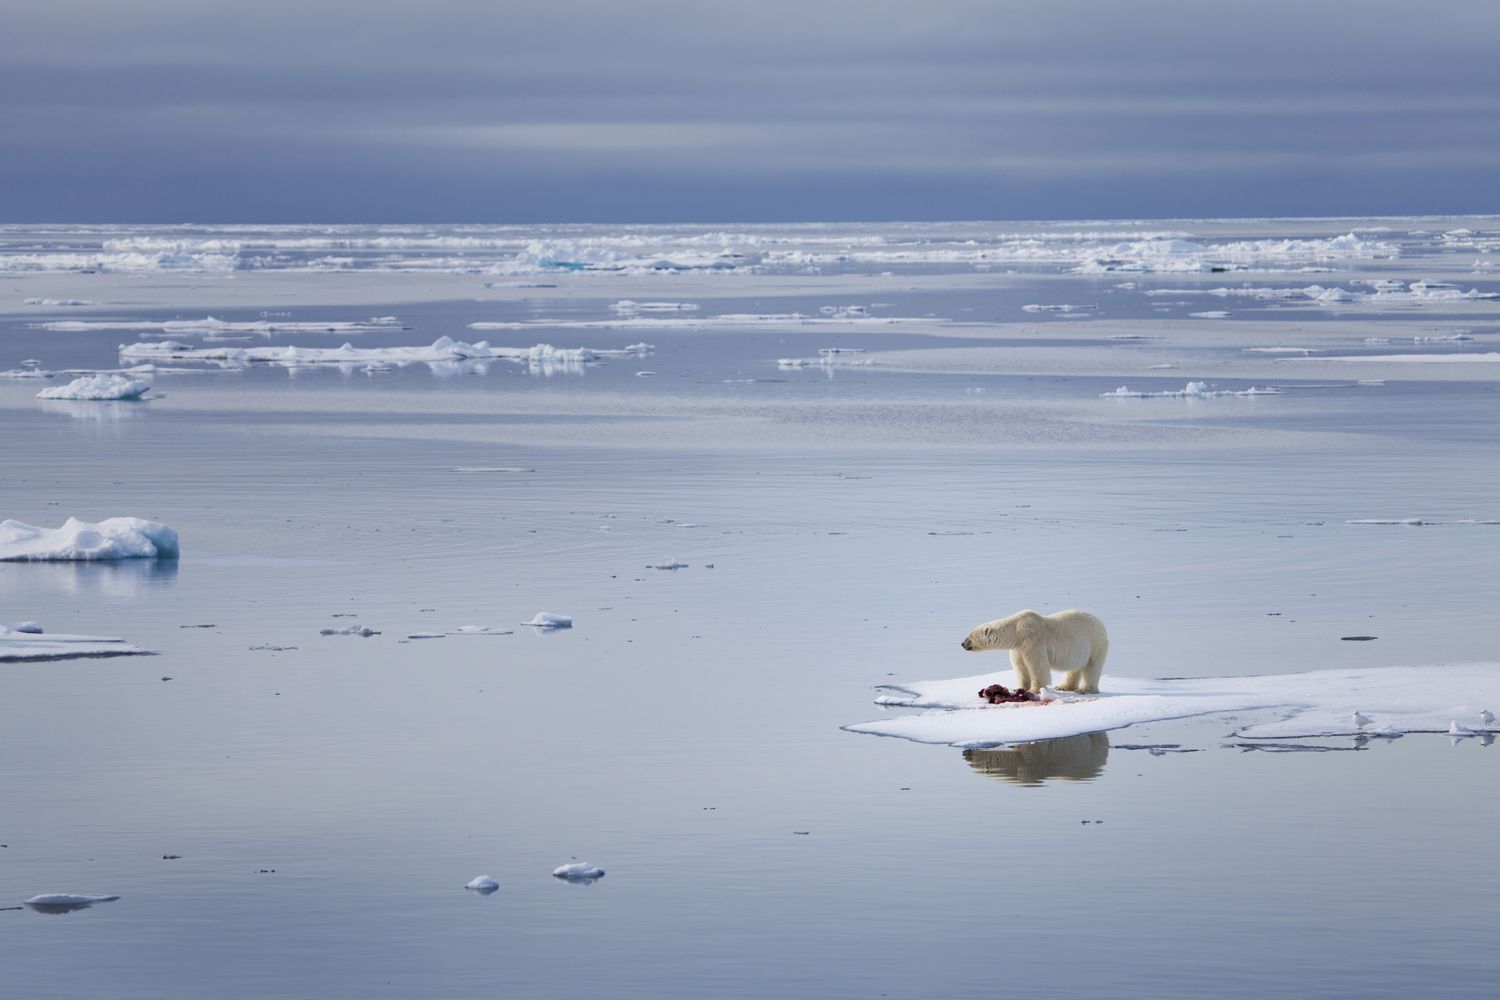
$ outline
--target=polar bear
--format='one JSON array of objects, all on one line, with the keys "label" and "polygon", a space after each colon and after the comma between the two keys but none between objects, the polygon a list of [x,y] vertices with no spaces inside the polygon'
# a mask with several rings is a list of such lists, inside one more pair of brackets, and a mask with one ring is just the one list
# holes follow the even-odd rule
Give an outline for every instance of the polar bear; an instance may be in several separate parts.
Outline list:
[{"label": "polar bear", "polygon": [[1109,645],[1105,627],[1099,619],[1083,611],[1069,610],[1045,616],[1030,610],[1024,610],[1008,617],[983,624],[972,630],[961,644],[968,651],[1008,649],[1022,688],[1035,691],[1051,685],[1051,672],[1055,669],[1067,672],[1057,690],[1096,693]]}]

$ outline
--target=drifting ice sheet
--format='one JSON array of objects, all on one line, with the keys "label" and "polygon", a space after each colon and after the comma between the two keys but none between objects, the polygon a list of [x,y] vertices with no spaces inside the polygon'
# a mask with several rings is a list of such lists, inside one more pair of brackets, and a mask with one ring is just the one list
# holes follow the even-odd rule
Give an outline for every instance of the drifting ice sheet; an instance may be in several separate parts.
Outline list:
[{"label": "drifting ice sheet", "polygon": [[634,344],[622,349],[558,348],[543,343],[529,348],[493,347],[486,341],[465,343],[443,336],[430,345],[361,349],[347,343],[337,348],[315,348],[298,346],[233,348],[226,347],[198,348],[177,341],[143,342],[120,346],[119,355],[125,359],[213,361],[241,364],[256,362],[293,366],[320,364],[346,364],[375,363],[396,364],[444,362],[494,358],[533,364],[585,364],[605,358],[642,357],[653,352],[652,344]]},{"label": "drifting ice sheet", "polygon": [[131,517],[116,517],[92,524],[71,517],[58,529],[41,528],[15,520],[0,521],[0,561],[87,561],[143,558],[150,559],[176,559],[179,555],[179,542],[177,532],[162,523]]},{"label": "drifting ice sheet", "polygon": [[1500,704],[1500,662],[1327,671],[1298,674],[1219,678],[1141,679],[1105,676],[1105,692],[1097,696],[1062,695],[1051,704],[1021,703],[990,706],[981,702],[976,693],[991,684],[1012,681],[1013,671],[884,687],[876,703],[896,707],[935,709],[921,714],[899,716],[842,727],[847,731],[964,747],[986,747],[1060,738],[1176,718],[1261,710],[1276,717],[1268,721],[1242,725],[1233,735],[1244,738],[1301,738],[1358,735],[1352,716],[1357,709],[1372,720],[1365,731],[1447,733],[1455,720],[1479,733],[1487,731],[1480,715],[1487,705]]}]

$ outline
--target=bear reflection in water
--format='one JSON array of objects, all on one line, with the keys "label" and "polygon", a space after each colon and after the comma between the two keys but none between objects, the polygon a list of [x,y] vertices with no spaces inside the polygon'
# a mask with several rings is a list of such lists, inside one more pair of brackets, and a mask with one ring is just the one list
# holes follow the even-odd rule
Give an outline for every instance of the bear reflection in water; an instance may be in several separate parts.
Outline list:
[{"label": "bear reflection in water", "polygon": [[967,749],[963,751],[964,758],[974,770],[993,777],[1023,785],[1038,785],[1050,779],[1075,780],[1091,780],[1102,774],[1109,752],[1108,733],[1097,732],[995,749]]}]

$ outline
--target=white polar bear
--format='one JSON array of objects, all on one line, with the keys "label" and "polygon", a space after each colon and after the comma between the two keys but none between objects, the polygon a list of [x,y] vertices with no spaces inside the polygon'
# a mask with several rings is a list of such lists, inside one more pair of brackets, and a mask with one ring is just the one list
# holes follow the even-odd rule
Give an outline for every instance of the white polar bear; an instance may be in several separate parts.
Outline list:
[{"label": "white polar bear", "polygon": [[961,644],[966,651],[1009,649],[1022,688],[1035,691],[1051,684],[1051,672],[1055,669],[1067,672],[1057,690],[1096,693],[1108,649],[1108,638],[1104,624],[1094,616],[1078,610],[1068,610],[1045,616],[1030,610],[1024,610],[1008,617],[983,624],[972,630]]}]

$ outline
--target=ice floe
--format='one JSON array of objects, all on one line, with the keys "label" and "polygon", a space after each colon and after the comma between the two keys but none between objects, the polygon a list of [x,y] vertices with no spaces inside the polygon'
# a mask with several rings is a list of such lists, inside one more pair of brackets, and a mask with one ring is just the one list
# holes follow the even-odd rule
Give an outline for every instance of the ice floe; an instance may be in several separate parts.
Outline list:
[{"label": "ice floe", "polygon": [[1454,719],[1480,719],[1481,706],[1500,697],[1500,662],[1336,670],[1246,677],[1149,679],[1106,676],[1102,695],[1081,696],[1058,693],[1055,701],[988,705],[975,692],[1013,678],[1011,671],[882,687],[878,705],[927,710],[843,727],[846,731],[967,747],[986,747],[1059,738],[1172,719],[1227,713],[1256,713],[1263,721],[1236,719],[1235,736],[1248,739],[1277,739],[1359,735],[1362,727],[1353,720],[1359,710],[1372,726],[1395,733],[1447,733]]},{"label": "ice floe", "polygon": [[278,334],[301,333],[351,334],[411,329],[392,316],[373,317],[360,321],[302,321],[278,320],[228,321],[209,316],[201,320],[117,320],[51,321],[32,324],[35,328],[56,332],[83,332],[103,330],[160,330],[168,334],[216,334],[233,333]]},{"label": "ice floe", "polygon": [[631,314],[642,312],[667,313],[691,311],[696,311],[700,308],[698,304],[685,302],[657,301],[643,302],[625,299],[614,303],[609,307],[612,311],[620,313]]},{"label": "ice floe", "polygon": [[64,913],[88,908],[96,904],[119,900],[119,895],[85,895],[65,893],[50,893],[37,895],[23,901],[23,905],[35,911],[45,913]]},{"label": "ice floe", "polygon": [[465,885],[464,888],[484,895],[491,894],[499,889],[499,882],[488,876],[478,876]]},{"label": "ice floe", "polygon": [[513,634],[513,629],[497,626],[465,625],[457,628],[447,634],[460,635],[508,635]]},{"label": "ice floe", "polygon": [[1213,296],[1223,298],[1243,298],[1267,302],[1306,302],[1320,305],[1337,306],[1354,304],[1391,305],[1435,304],[1500,298],[1500,293],[1484,292],[1472,288],[1466,291],[1448,282],[1418,280],[1407,284],[1400,281],[1382,279],[1370,283],[1370,291],[1316,285],[1292,287],[1239,286],[1203,289],[1181,288],[1147,289],[1144,294],[1151,297]]},{"label": "ice floe", "polygon": [[1348,519],[1343,523],[1362,525],[1415,526],[1452,525],[1500,525],[1500,519],[1483,519],[1469,518],[1446,521],[1417,518],[1363,518],[1359,519]]},{"label": "ice floe", "polygon": [[565,629],[573,627],[573,619],[567,616],[545,612],[538,612],[532,619],[521,624],[538,628],[544,630]]},{"label": "ice floe", "polygon": [[635,358],[650,355],[654,349],[651,344],[639,343],[620,349],[575,348],[563,349],[542,343],[529,348],[493,347],[486,341],[466,343],[444,336],[425,346],[357,348],[348,343],[336,348],[285,346],[196,348],[178,341],[142,342],[120,346],[120,358],[143,360],[211,361],[235,364],[265,363],[290,367],[325,364],[382,364],[397,365],[461,361],[477,359],[500,359],[540,367],[549,365],[581,366],[609,358]]},{"label": "ice floe", "polygon": [[1414,364],[1493,364],[1500,363],[1500,352],[1466,353],[1447,354],[1347,355],[1336,355],[1306,358],[1307,361],[1326,362],[1383,363]]},{"label": "ice floe", "polygon": [[345,635],[363,637],[369,637],[382,634],[380,631],[366,626],[355,625],[340,627],[325,627],[320,630],[319,635],[331,636]]},{"label": "ice floe", "polygon": [[152,388],[151,378],[130,377],[120,374],[101,373],[77,378],[65,385],[49,387],[37,393],[37,398],[77,400],[116,400],[139,399]]},{"label": "ice floe", "polygon": [[549,328],[590,329],[638,329],[649,330],[761,327],[784,328],[815,327],[884,327],[910,325],[934,326],[952,322],[949,318],[934,317],[870,316],[862,312],[813,315],[803,313],[727,314],[689,317],[627,314],[614,319],[587,321],[545,318],[523,321],[477,321],[467,324],[470,330],[519,330]]},{"label": "ice floe", "polygon": [[95,305],[94,301],[82,299],[64,299],[37,297],[24,298],[24,304],[31,305],[53,307],[83,307]]},{"label": "ice floe", "polygon": [[554,877],[568,881],[581,882],[591,882],[605,876],[605,871],[603,869],[591,864],[583,862],[561,865],[552,872]]},{"label": "ice floe", "polygon": [[1269,387],[1265,388],[1251,387],[1244,390],[1217,390],[1210,388],[1210,383],[1199,381],[1190,381],[1180,390],[1166,390],[1154,392],[1134,391],[1127,386],[1121,386],[1112,391],[1101,394],[1101,398],[1204,398],[1237,396],[1241,397],[1280,394],[1281,390]]},{"label": "ice floe", "polygon": [[60,528],[48,529],[13,520],[0,521],[0,561],[81,561],[138,559],[177,559],[180,551],[177,531],[161,523],[132,517],[116,517],[93,523],[70,517]]},{"label": "ice floe", "polygon": [[123,638],[53,633],[45,633],[33,622],[24,622],[14,626],[0,626],[0,662],[17,662],[138,655],[149,655],[150,651],[128,643]]},{"label": "ice floe", "polygon": [[1023,311],[1033,313],[1054,313],[1065,314],[1092,311],[1096,311],[1099,307],[1093,304],[1087,305],[1063,304],[1028,304],[1021,307]]}]

